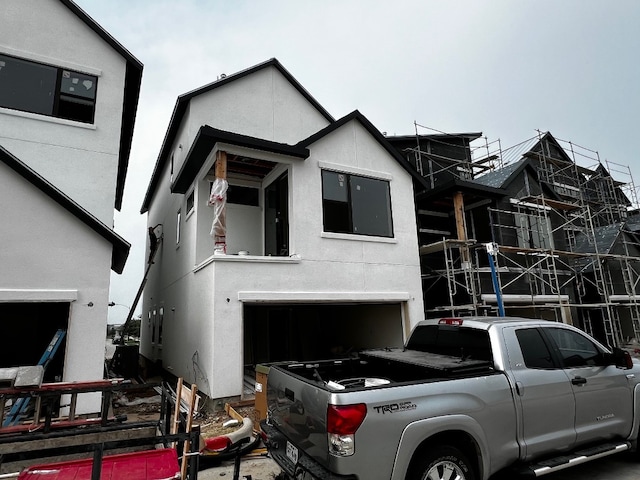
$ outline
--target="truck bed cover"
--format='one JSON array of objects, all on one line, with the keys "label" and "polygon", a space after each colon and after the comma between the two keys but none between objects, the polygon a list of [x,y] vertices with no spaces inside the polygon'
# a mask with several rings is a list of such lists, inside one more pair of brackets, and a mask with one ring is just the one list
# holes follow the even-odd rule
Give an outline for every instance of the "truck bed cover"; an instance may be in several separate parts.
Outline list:
[{"label": "truck bed cover", "polygon": [[492,362],[484,360],[466,359],[457,357],[413,350],[408,350],[397,348],[392,349],[372,350],[366,350],[360,353],[362,357],[370,357],[395,361],[403,363],[427,368],[448,373],[462,373],[486,370],[492,366]]}]

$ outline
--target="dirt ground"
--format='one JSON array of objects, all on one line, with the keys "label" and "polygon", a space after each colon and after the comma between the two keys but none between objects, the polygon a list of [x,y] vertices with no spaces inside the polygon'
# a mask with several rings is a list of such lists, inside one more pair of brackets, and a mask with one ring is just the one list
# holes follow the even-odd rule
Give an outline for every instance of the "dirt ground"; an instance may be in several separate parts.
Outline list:
[{"label": "dirt ground", "polygon": [[[153,390],[147,391],[137,390],[113,398],[113,411],[115,415],[127,415],[127,421],[146,421],[159,419],[161,403],[161,397]],[[240,463],[239,478],[249,478],[253,480],[278,480],[281,468],[269,457],[261,444],[254,450],[242,457]],[[223,425],[233,418],[224,411],[209,412],[203,409],[194,419],[194,424],[200,426],[202,439],[205,439],[227,434],[232,432],[239,428],[241,424],[228,427]],[[235,466],[233,459],[221,461],[202,460],[198,476],[199,480],[211,480],[225,478],[233,478]],[[232,408],[242,417],[254,419],[256,414],[253,405],[239,404],[232,404]]]}]

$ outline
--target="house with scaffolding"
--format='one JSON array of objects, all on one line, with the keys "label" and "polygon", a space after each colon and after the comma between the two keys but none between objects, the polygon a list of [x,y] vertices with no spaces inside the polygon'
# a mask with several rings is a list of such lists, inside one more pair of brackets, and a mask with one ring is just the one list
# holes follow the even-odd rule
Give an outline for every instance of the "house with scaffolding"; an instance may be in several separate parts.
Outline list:
[{"label": "house with scaffolding", "polygon": [[[481,134],[421,135],[417,133],[412,144],[408,136],[389,139],[425,178],[430,188],[416,193],[424,301],[426,316],[481,314],[495,315],[501,302],[507,314],[543,318],[577,325],[606,343],[620,345],[633,338],[640,338],[640,310],[638,221],[628,213],[638,204],[629,168],[599,159],[597,152],[557,139],[549,133],[540,133],[533,138],[507,149],[486,143],[476,150],[471,143],[481,138]],[[612,171],[624,177],[625,181],[613,179]]]}]

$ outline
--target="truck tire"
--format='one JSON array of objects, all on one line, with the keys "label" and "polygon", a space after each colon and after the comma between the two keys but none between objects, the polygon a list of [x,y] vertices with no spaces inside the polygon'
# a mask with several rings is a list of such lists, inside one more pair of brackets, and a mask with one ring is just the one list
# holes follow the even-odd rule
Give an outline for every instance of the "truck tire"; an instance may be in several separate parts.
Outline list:
[{"label": "truck tire", "polygon": [[471,464],[464,454],[454,447],[448,446],[441,446],[428,451],[417,460],[410,470],[407,480],[475,480],[476,477]]}]

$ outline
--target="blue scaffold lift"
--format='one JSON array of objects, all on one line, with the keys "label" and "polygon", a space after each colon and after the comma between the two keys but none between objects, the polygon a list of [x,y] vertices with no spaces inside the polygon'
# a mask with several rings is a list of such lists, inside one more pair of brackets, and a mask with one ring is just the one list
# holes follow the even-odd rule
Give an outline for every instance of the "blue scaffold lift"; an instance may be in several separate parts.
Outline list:
[{"label": "blue scaffold lift", "polygon": [[[66,334],[66,331],[62,329],[58,329],[37,364],[43,367],[44,372],[62,343]],[[26,411],[30,401],[30,397],[22,397],[15,402],[2,425],[4,427],[17,424]]]}]

